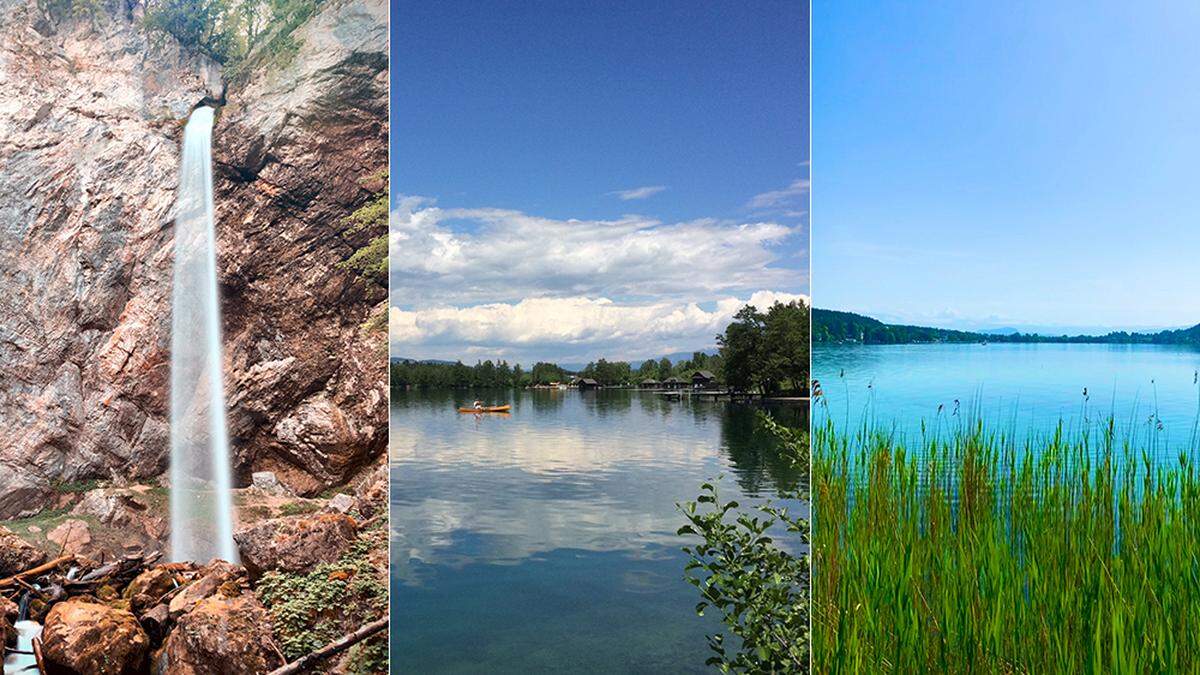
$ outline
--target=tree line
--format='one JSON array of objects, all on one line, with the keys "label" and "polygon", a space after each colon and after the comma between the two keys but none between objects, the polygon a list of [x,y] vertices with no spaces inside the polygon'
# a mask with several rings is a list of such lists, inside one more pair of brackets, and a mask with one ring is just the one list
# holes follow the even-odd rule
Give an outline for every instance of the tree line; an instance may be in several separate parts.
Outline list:
[{"label": "tree line", "polygon": [[1200,344],[1200,325],[1185,329],[1165,330],[1155,333],[1144,333],[1117,331],[1102,335],[1068,335],[1052,336],[1028,333],[990,334],[966,331],[907,325],[887,324],[873,318],[848,312],[818,309],[814,313],[814,343],[851,343],[873,345],[890,344],[939,343],[978,343],[987,341],[1001,343],[1075,343],[1098,344],[1176,344],[1193,345]]},{"label": "tree line", "polygon": [[660,382],[674,377],[689,381],[696,371],[707,371],[713,374],[719,384],[737,392],[771,395],[806,391],[809,379],[810,309],[803,302],[777,303],[764,312],[751,305],[744,306],[717,339],[720,348],[717,354],[695,351],[690,358],[673,362],[667,357],[642,362],[635,368],[627,361],[611,361],[601,358],[576,371],[548,362],[538,362],[529,370],[503,360],[482,360],[473,365],[456,362],[395,359],[390,366],[390,383],[393,388],[519,388],[569,382],[575,377],[592,379],[602,386],[636,386],[652,380]]},{"label": "tree line", "polygon": [[717,336],[724,382],[732,391],[754,393],[770,396],[785,393],[805,393],[808,387],[810,368],[810,307],[803,302],[794,301],[787,303],[776,303],[765,312],[752,305],[747,305],[740,310],[722,334]]},{"label": "tree line", "polygon": [[662,380],[674,376],[687,379],[697,370],[708,370],[720,375],[720,356],[696,352],[691,358],[673,362],[668,358],[645,361],[635,370],[628,361],[609,361],[602,358],[588,364],[584,368],[573,371],[554,363],[538,362],[528,371],[519,364],[510,364],[506,361],[482,360],[471,366],[461,362],[425,361],[398,359],[392,361],[390,369],[390,385],[395,388],[520,388],[558,383],[568,383],[575,377],[592,379],[602,386],[627,386],[638,385],[647,380]]}]

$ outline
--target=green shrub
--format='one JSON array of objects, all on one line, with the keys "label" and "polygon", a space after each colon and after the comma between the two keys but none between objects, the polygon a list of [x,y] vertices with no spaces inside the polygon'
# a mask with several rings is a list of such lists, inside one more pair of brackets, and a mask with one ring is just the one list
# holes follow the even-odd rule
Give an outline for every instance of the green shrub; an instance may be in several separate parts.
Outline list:
[{"label": "green shrub", "polygon": [[374,237],[364,246],[359,248],[347,259],[337,265],[342,269],[353,271],[365,279],[383,285],[387,285],[388,263],[388,238],[387,234],[388,208],[387,176],[385,172],[375,178],[382,177],[384,189],[345,219],[346,228],[343,234],[352,235],[360,233],[381,233]]},{"label": "green shrub", "polygon": [[[704,483],[697,501],[684,503],[679,507],[688,521],[677,534],[702,538],[700,543],[683,548],[690,558],[686,571],[686,580],[700,591],[701,599],[695,610],[702,615],[711,608],[721,612],[724,624],[738,640],[731,646],[720,633],[707,638],[714,655],[705,662],[725,672],[773,673],[778,672],[809,672],[810,563],[808,553],[793,553],[778,546],[770,534],[780,526],[797,537],[803,547],[808,547],[809,522],[769,504],[758,505],[749,512],[741,511],[738,502],[722,502],[713,483]],[[808,436],[804,431],[785,428],[762,413],[759,420],[780,439],[784,455],[799,467],[807,467],[809,453]],[[808,480],[805,473],[801,488],[782,497],[806,498]]]},{"label": "green shrub", "polygon": [[327,644],[365,623],[383,615],[387,610],[388,588],[377,576],[379,571],[369,558],[372,550],[381,547],[386,548],[386,531],[377,529],[362,534],[345,554],[335,562],[319,565],[309,574],[296,574],[274,571],[264,574],[258,583],[256,593],[271,614],[274,630],[285,656],[290,660],[294,660]]}]

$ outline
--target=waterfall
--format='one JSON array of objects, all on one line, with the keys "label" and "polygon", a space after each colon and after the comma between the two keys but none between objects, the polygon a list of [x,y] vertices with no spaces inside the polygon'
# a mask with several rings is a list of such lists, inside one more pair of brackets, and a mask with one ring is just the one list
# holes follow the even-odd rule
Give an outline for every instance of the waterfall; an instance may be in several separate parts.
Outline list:
[{"label": "waterfall", "polygon": [[170,380],[170,409],[171,463],[170,474],[171,530],[171,560],[206,562],[214,557],[236,562],[237,555],[232,535],[231,467],[223,385],[220,310],[217,286],[211,159],[211,135],[215,110],[202,106],[193,112],[185,128],[180,170],[175,223]]},{"label": "waterfall", "polygon": [[[10,675],[35,675],[40,673],[33,651],[32,641],[42,635],[42,626],[36,622],[28,620],[28,609],[31,596],[31,592],[27,590],[20,596],[18,615],[13,627],[17,635],[15,647],[7,650],[0,672]],[[0,651],[4,651],[4,646],[0,644]]]}]

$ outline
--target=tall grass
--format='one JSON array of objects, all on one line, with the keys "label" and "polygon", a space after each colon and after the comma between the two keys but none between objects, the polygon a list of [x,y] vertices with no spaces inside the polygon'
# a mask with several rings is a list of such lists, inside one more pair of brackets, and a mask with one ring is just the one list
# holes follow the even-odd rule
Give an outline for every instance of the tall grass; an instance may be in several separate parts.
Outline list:
[{"label": "tall grass", "polygon": [[1192,446],[1164,461],[1150,440],[1118,431],[1114,422],[1017,440],[1014,434],[989,430],[984,423],[964,424],[949,434],[925,436],[912,448],[897,437],[866,428],[847,434],[827,419],[817,423],[813,440],[813,666],[815,672],[911,672],[1088,673],[1196,672],[1200,667],[1200,485]]}]

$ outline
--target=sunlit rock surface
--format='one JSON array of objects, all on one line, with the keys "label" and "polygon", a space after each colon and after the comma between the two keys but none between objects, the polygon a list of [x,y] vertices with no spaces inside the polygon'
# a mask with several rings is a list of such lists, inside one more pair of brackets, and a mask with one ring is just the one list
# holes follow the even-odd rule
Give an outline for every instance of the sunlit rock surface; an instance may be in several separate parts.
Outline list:
[{"label": "sunlit rock surface", "polygon": [[168,395],[172,226],[182,124],[196,103],[221,101],[214,150],[220,282],[223,299],[227,399],[237,485],[247,485],[254,470],[272,470],[289,489],[310,494],[343,482],[383,451],[386,438],[386,335],[363,326],[385,303],[386,288],[336,266],[377,233],[346,233],[345,218],[377,192],[387,160],[387,6],[382,0],[333,0],[295,33],[301,48],[283,64],[264,59],[237,81],[225,83],[217,65],[160,35],[147,36],[126,2],[109,3],[97,17],[49,21],[32,1],[0,0],[0,78],[6,85],[0,113],[0,440],[0,519],[32,515],[57,502],[57,485],[90,479],[141,481],[164,474],[169,450]]}]

